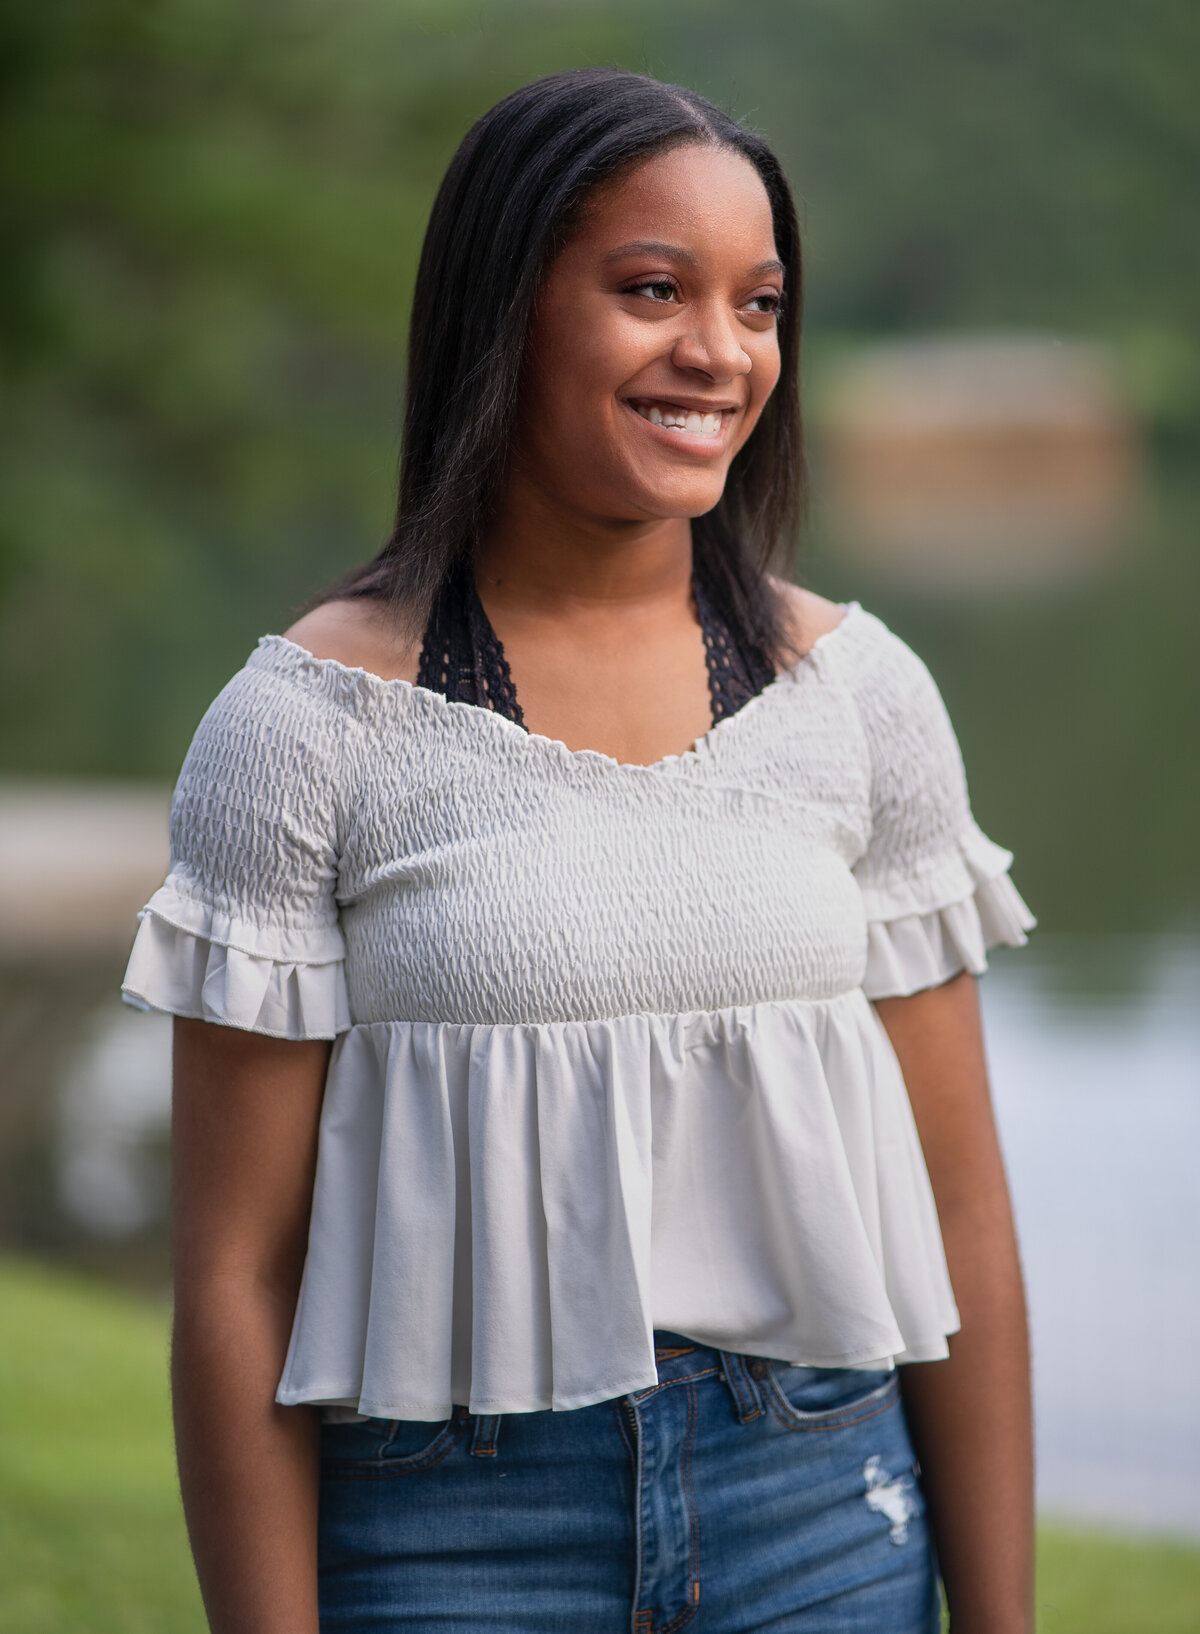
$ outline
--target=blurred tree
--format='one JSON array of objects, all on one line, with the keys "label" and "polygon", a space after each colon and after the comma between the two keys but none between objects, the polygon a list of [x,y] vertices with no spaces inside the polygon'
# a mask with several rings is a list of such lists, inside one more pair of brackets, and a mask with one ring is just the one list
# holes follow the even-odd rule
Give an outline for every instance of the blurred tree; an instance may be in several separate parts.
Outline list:
[{"label": "blurred tree", "polygon": [[946,326],[1035,327],[1121,340],[1134,386],[1163,425],[1200,435],[1200,215],[1193,202],[1200,168],[1200,10],[1189,0],[1146,0],[1134,7],[1115,0],[1008,0],[905,0],[738,0],[735,25],[730,4],[700,0],[675,17],[665,48],[675,68],[704,91],[767,126],[806,205],[810,322],[813,327],[877,331]]},{"label": "blurred tree", "polygon": [[631,54],[631,31],[611,8],[522,0],[487,10],[460,0],[266,0],[250,9],[229,0],[2,0],[0,17],[0,185],[0,346],[6,373],[0,425],[0,765],[31,770],[169,773],[177,766],[183,732],[259,631],[278,627],[317,585],[376,549],[390,522],[408,304],[425,217],[442,170],[471,120],[515,85],[556,68]]}]

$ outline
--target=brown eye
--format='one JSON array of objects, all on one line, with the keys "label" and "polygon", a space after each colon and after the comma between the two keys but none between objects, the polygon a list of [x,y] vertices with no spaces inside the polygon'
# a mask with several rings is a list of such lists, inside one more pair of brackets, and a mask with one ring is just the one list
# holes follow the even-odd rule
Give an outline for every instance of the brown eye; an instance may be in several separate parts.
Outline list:
[{"label": "brown eye", "polygon": [[661,303],[666,303],[672,300],[677,292],[675,286],[670,280],[650,280],[627,287],[626,293],[635,294],[648,293],[648,298]]}]

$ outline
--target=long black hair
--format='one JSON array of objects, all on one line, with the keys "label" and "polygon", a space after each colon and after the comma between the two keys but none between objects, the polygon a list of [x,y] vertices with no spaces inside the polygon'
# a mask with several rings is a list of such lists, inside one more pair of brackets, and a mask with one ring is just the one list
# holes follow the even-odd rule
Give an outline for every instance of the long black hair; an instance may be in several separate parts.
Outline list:
[{"label": "long black hair", "polygon": [[728,617],[767,654],[787,651],[783,620],[765,573],[787,559],[800,515],[803,460],[798,384],[801,278],[799,233],[791,193],[779,162],[766,142],[695,92],[620,69],[583,68],[546,76],[508,95],[475,122],[458,149],[437,192],[424,240],[413,300],[398,505],[394,527],[381,553],[330,589],[327,595],[387,598],[406,632],[416,637],[439,591],[479,541],[505,487],[527,332],[542,279],[594,187],[638,161],[682,144],[708,144],[739,152],[757,169],[770,201],[777,252],[784,266],[784,299],[778,322],[782,375],[752,434],[731,465],[720,503],[692,523],[695,568]]}]

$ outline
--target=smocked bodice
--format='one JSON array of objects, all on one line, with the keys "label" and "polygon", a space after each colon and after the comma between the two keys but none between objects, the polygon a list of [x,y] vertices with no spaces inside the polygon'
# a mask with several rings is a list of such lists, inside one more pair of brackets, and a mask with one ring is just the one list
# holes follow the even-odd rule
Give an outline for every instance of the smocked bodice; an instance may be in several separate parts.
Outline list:
[{"label": "smocked bodice", "polygon": [[132,1001],[287,1037],[337,1037],[325,1098],[308,1263],[280,1400],[336,1402],[391,1416],[436,1417],[454,1400],[491,1413],[583,1404],[653,1380],[652,1327],[813,1365],[866,1365],[941,1353],[956,1320],[927,1181],[898,1065],[868,1000],[983,968],[991,942],[1020,942],[1032,920],[1006,875],[1011,858],[975,826],[955,737],[928,670],[881,622],[854,603],[840,626],[686,752],[640,767],[528,733],[505,716],[313,656],[281,637],[267,637],[213,705],[197,733],[172,804],[172,874],[146,908],[125,986]]}]

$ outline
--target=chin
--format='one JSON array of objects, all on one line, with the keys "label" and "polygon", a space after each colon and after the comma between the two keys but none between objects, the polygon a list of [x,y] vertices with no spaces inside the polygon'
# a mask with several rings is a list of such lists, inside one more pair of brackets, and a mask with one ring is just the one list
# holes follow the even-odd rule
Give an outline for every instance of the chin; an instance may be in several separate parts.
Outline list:
[{"label": "chin", "polygon": [[638,511],[648,519],[693,519],[710,511],[720,502],[725,486],[723,471],[719,480],[682,483],[639,484],[633,497]]},{"label": "chin", "polygon": [[702,494],[691,493],[685,496],[675,495],[661,495],[647,507],[653,516],[663,519],[682,519],[693,520],[712,510],[720,501],[723,491],[723,485]]}]

